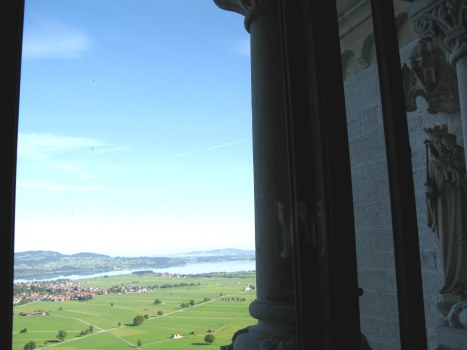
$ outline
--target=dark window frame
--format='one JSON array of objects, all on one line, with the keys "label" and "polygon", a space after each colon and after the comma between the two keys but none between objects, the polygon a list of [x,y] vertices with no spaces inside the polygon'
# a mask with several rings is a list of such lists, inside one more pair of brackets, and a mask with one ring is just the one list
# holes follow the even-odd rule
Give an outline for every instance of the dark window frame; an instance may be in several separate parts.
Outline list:
[{"label": "dark window frame", "polygon": [[12,349],[13,315],[13,274],[14,252],[14,228],[15,206],[16,171],[18,122],[21,57],[23,25],[24,0],[10,1],[4,8],[2,16],[2,74],[2,104],[3,114],[0,120],[0,167],[2,175],[0,185],[0,236],[2,241],[0,245],[0,255],[1,259],[0,278],[2,285],[2,301],[1,305],[2,315],[0,319],[0,328],[4,334],[0,337],[0,349]]},{"label": "dark window frame", "polygon": [[338,30],[336,1],[295,1],[281,0],[281,22],[287,109],[289,167],[294,225],[294,245],[297,317],[297,326],[299,349],[358,349],[360,342],[360,328],[354,222],[349,148]]},{"label": "dark window frame", "polygon": [[[337,349],[341,346],[352,349],[360,347],[356,338],[359,333],[358,302],[355,310],[355,296],[358,290],[355,257],[355,237],[348,151],[342,76],[337,19],[336,1],[317,2],[302,0],[291,2],[282,0],[281,5],[285,72],[288,122],[291,194],[292,202],[295,206],[295,263],[297,316],[299,348]],[[401,72],[396,21],[392,1],[370,0],[374,31],[386,146],[390,194],[398,298],[401,350],[427,349],[426,326],[425,322],[417,220],[409,138]],[[320,261],[312,244],[307,241],[298,203],[313,211],[315,215],[307,215],[308,221],[305,226],[312,227],[317,221],[317,201],[324,203],[325,228],[316,228],[324,230],[327,261]],[[302,282],[308,278],[321,283],[313,289]],[[339,294],[340,288],[346,288],[348,295]],[[309,182],[315,182],[315,189],[311,188]],[[311,295],[316,298],[315,302],[309,300]],[[342,329],[344,321],[348,328]],[[319,317],[312,316],[320,311]]]},{"label": "dark window frame", "polygon": [[418,227],[411,155],[404,91],[402,77],[395,13],[392,1],[371,0],[371,3],[381,98],[389,178],[395,261],[398,299],[399,322],[401,345],[401,350],[418,349],[427,349],[427,339],[425,319],[420,257]]}]

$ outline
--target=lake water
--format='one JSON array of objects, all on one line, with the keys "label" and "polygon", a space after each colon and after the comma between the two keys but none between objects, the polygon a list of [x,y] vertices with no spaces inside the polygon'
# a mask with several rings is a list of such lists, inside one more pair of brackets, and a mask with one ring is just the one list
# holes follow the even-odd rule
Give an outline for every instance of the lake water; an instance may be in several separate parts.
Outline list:
[{"label": "lake water", "polygon": [[197,274],[215,272],[228,272],[251,271],[256,271],[256,264],[255,260],[239,260],[237,261],[227,260],[225,261],[221,261],[209,263],[199,263],[187,264],[183,266],[177,266],[165,268],[156,268],[152,269],[148,268],[144,268],[127,270],[121,270],[109,271],[86,275],[82,274],[70,275],[60,275],[36,276],[36,278],[24,279],[15,279],[13,283],[25,282],[33,280],[40,281],[52,281],[60,279],[68,279],[73,280],[78,279],[129,274],[138,271],[152,271],[156,273],[187,274]]}]

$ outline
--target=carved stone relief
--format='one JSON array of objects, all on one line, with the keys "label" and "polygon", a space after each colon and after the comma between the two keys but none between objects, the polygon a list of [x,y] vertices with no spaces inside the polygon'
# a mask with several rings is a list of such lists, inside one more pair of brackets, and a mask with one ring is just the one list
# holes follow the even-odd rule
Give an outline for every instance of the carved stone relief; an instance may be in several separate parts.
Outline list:
[{"label": "carved stone relief", "polygon": [[420,96],[424,98],[428,104],[428,113],[432,114],[439,113],[451,113],[460,110],[458,84],[455,69],[452,65],[448,63],[444,53],[434,42],[419,40],[417,44],[412,51],[409,59],[409,63],[405,63],[402,68],[402,72],[405,94],[407,111],[411,112],[417,109],[416,98]]},{"label": "carved stone relief", "polygon": [[426,188],[426,196],[428,217],[427,224],[437,236],[440,245],[444,272],[444,284],[439,292],[446,297],[453,296],[461,299],[467,297],[467,177],[466,173],[464,151],[463,147],[457,144],[456,136],[448,132],[447,124],[433,126],[425,130],[428,136],[426,141],[428,157],[428,150],[431,156],[428,165]]},{"label": "carved stone relief", "polygon": [[467,18],[467,0],[439,0],[437,1],[420,1],[415,4],[412,17],[415,31],[419,38],[432,41],[449,55],[448,59],[450,63],[454,64],[461,56],[465,55],[467,48],[467,32],[465,26]]}]

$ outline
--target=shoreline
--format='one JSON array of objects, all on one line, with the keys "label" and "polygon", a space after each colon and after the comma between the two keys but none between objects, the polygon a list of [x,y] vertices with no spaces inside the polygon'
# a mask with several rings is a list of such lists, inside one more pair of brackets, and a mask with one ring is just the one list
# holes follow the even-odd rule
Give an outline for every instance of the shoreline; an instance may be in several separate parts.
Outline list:
[{"label": "shoreline", "polygon": [[63,279],[74,280],[84,279],[97,277],[112,276],[130,274],[134,272],[145,271],[156,273],[183,274],[184,275],[208,273],[236,272],[249,271],[256,271],[256,260],[226,260],[224,261],[208,262],[190,263],[185,265],[162,268],[157,268],[143,267],[132,269],[127,269],[104,271],[89,274],[77,273],[65,274],[61,273],[37,274],[28,278],[14,278],[13,283],[25,283],[35,281],[54,281]]}]

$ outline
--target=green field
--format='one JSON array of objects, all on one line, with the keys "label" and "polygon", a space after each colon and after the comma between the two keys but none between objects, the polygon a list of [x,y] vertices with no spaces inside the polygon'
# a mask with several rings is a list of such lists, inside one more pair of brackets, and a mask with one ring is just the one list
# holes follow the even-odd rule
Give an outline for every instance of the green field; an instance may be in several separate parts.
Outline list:
[{"label": "green field", "polygon": [[[201,347],[205,349],[217,349],[222,345],[230,344],[232,336],[237,330],[257,322],[248,314],[248,306],[256,297],[255,290],[243,291],[244,287],[248,284],[255,286],[255,273],[246,273],[241,276],[230,277],[164,278],[149,274],[140,276],[132,275],[96,278],[84,280],[90,286],[104,288],[119,285],[151,286],[161,284],[194,283],[194,286],[164,288],[144,292],[120,294],[94,295],[92,299],[87,301],[35,302],[14,307],[13,338],[13,350],[23,350],[26,343],[33,340],[39,348],[51,348],[59,350],[113,350],[137,348],[138,340],[142,342],[141,349],[195,349]],[[45,310],[50,314],[43,316],[19,316],[20,311],[34,311]],[[132,326],[133,320],[137,315],[148,316],[140,326]],[[216,339],[208,346],[204,341],[204,336],[211,330]],[[65,330],[68,334],[61,343],[56,337],[59,330]],[[80,336],[81,331],[88,329],[91,324],[94,332]],[[193,300],[195,306],[181,307],[182,302],[188,304]],[[173,333],[181,334],[182,338],[174,339],[170,338]],[[160,299],[161,304],[155,304],[155,299]],[[163,315],[158,317],[158,311],[162,311]],[[19,332],[25,328],[28,332]]]}]

